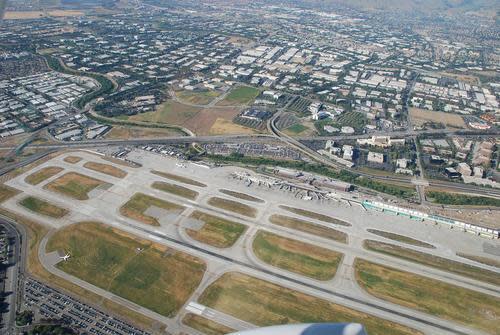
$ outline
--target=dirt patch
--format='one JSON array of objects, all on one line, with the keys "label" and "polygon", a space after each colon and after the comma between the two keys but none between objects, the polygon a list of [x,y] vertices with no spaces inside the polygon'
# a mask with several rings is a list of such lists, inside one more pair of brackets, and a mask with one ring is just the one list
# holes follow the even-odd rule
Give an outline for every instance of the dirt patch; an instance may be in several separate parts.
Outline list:
[{"label": "dirt patch", "polygon": [[421,126],[427,123],[441,123],[448,127],[455,128],[465,128],[466,126],[464,121],[460,115],[448,113],[432,111],[416,108],[409,108],[410,116],[413,122],[417,126]]}]

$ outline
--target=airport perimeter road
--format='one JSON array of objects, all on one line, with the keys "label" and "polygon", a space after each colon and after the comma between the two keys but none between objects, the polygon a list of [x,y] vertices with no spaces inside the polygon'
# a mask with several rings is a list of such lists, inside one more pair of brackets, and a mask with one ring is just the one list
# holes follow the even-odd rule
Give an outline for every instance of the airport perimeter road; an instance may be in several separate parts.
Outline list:
[{"label": "airport perimeter road", "polygon": [[14,238],[14,242],[10,246],[12,252],[9,261],[10,266],[7,270],[7,277],[5,283],[5,291],[8,295],[5,302],[8,304],[7,311],[2,317],[2,329],[0,329],[0,334],[15,334],[15,321],[17,308],[21,300],[22,285],[19,285],[23,280],[24,271],[25,267],[26,251],[23,244],[26,242],[26,234],[23,228],[19,228],[15,223],[0,216],[0,225],[2,225],[10,238]]}]

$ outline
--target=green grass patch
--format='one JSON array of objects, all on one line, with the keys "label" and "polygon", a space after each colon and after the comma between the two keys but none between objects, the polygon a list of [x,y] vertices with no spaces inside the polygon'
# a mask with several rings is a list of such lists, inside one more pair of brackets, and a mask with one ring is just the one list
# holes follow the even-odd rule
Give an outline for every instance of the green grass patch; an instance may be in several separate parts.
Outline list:
[{"label": "green grass patch", "polygon": [[260,90],[256,88],[248,86],[239,86],[232,89],[230,93],[221,101],[217,104],[222,106],[227,105],[229,106],[234,105],[245,105],[249,104],[260,94]]},{"label": "green grass patch", "polygon": [[263,280],[240,273],[233,272],[224,274],[206,289],[199,298],[200,303],[261,327],[266,326],[300,323],[343,322],[357,322],[363,324],[370,335],[416,335],[421,333],[405,326],[369,315],[328,301]]},{"label": "green grass patch", "polygon": [[160,225],[157,218],[145,214],[145,211],[152,206],[160,208],[175,214],[180,214],[186,207],[179,205],[160,199],[141,193],[137,193],[132,196],[130,200],[123,205],[120,209],[120,213],[125,216],[143,223],[149,225],[158,226]]},{"label": "green grass patch", "polygon": [[63,168],[59,167],[45,167],[31,174],[25,178],[25,182],[32,185],[37,185],[45,180],[50,178],[54,176],[64,170]]},{"label": "green grass patch", "polygon": [[215,207],[219,208],[239,214],[248,217],[255,218],[258,211],[254,208],[245,204],[231,200],[218,197],[213,197],[208,200],[208,204]]},{"label": "green grass patch", "polygon": [[256,235],[253,244],[253,250],[256,256],[264,262],[273,266],[319,280],[328,280],[334,277],[343,255],[340,253],[306,243],[296,240],[287,238],[271,233],[263,231],[259,231]]},{"label": "green grass patch", "polygon": [[300,219],[288,216],[276,214],[273,214],[269,219],[270,222],[277,225],[293,229],[310,234],[342,243],[347,243],[348,237],[346,233],[327,227],[307,221]]},{"label": "green grass patch", "polygon": [[162,182],[154,182],[152,185],[153,188],[158,190],[176,195],[182,197],[193,200],[196,199],[199,194],[198,192],[182,186],[170,183]]},{"label": "green grass patch", "polygon": [[187,234],[192,238],[200,242],[208,244],[215,247],[224,248],[232,246],[246,230],[248,226],[235,222],[231,221],[212,215],[204,213],[200,211],[194,211],[190,216],[191,219],[197,220],[203,222],[203,226],[200,230],[186,229]]},{"label": "green grass patch", "polygon": [[308,129],[308,128],[301,124],[296,124],[291,126],[287,128],[286,129],[286,130],[295,134],[299,134]]},{"label": "green grass patch", "polygon": [[156,175],[182,183],[194,186],[201,187],[207,187],[207,185],[189,178],[169,173],[153,170],[152,173]]},{"label": "green grass patch", "polygon": [[477,196],[472,196],[461,194],[434,191],[426,192],[426,197],[432,202],[440,204],[451,205],[481,206],[489,206],[500,207],[500,199],[493,198],[489,197]]},{"label": "green grass patch", "polygon": [[59,207],[49,202],[32,196],[28,196],[20,201],[19,204],[24,207],[30,210],[39,214],[53,218],[62,218],[70,212],[68,210]]},{"label": "green grass patch", "polygon": [[56,267],[83,280],[167,317],[173,317],[191,295],[199,284],[205,271],[206,266],[200,259],[182,252],[135,237],[125,232],[97,223],[88,222],[68,226],[56,232],[50,239],[47,246],[47,251],[61,251],[70,253],[71,257],[68,261],[58,263]]},{"label": "green grass patch", "polygon": [[500,299],[440,281],[363,260],[357,259],[355,263],[356,278],[359,284],[371,294],[379,298],[449,320],[464,324],[468,326],[497,334],[500,334],[497,326],[498,322],[497,317],[500,313]]},{"label": "green grass patch", "polygon": [[434,248],[436,247],[431,244],[411,238],[406,236],[393,233],[379,230],[375,229],[367,229],[367,231],[371,233],[385,238],[404,243],[415,246],[428,248],[431,249],[436,249]]},{"label": "green grass patch", "polygon": [[364,247],[369,250],[396,257],[413,262],[450,272],[477,280],[500,286],[500,276],[495,272],[484,269],[459,262],[440,257],[387,243],[370,240],[364,240]]}]

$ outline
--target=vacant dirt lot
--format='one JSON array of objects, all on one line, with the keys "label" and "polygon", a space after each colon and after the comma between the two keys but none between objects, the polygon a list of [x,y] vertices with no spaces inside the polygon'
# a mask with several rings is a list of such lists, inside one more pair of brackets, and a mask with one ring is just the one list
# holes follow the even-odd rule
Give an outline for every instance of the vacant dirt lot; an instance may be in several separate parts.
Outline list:
[{"label": "vacant dirt lot", "polygon": [[420,126],[427,122],[442,123],[447,127],[458,128],[465,128],[465,123],[460,115],[453,114],[449,113],[432,111],[416,108],[410,108],[410,116],[412,120],[415,125]]}]

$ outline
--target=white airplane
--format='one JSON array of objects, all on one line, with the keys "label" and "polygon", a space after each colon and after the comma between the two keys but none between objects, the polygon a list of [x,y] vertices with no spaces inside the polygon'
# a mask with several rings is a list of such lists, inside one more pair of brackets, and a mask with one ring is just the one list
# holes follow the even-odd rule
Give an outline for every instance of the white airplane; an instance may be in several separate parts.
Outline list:
[{"label": "white airplane", "polygon": [[70,254],[67,254],[65,255],[61,257],[60,257],[63,261],[67,261],[70,257]]},{"label": "white airplane", "polygon": [[186,165],[182,163],[177,162],[176,165],[178,167],[182,168],[186,168]]}]

